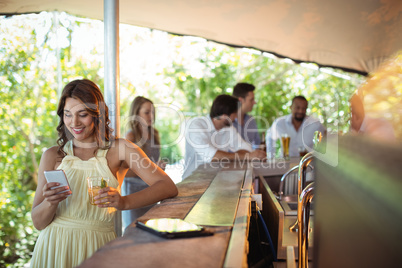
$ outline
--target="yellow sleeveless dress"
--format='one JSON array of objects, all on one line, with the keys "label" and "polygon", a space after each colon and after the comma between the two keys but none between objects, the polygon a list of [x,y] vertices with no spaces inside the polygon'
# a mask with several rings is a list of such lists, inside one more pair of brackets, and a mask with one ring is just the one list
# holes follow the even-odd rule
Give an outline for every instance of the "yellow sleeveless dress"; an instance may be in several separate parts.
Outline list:
[{"label": "yellow sleeveless dress", "polygon": [[31,262],[31,267],[40,268],[71,268],[77,266],[87,258],[91,256],[96,250],[108,242],[116,238],[114,227],[114,222],[115,208],[99,208],[89,203],[86,178],[89,176],[100,176],[110,178],[109,186],[119,189],[119,185],[117,180],[108,167],[106,156],[108,150],[98,150],[97,156],[85,161],[73,155],[73,145],[71,140],[65,145],[64,150],[67,154],[63,159],[58,169],[64,170],[68,179],[72,193],[68,198],[59,203],[54,220],[43,230],[41,231],[36,243]]}]

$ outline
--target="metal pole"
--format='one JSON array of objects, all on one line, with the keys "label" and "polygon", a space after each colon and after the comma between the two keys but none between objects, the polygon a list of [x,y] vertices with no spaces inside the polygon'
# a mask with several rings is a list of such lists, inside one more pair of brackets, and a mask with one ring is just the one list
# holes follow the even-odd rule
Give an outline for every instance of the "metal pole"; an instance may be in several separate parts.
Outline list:
[{"label": "metal pole", "polygon": [[[119,0],[104,0],[104,28],[105,60],[104,89],[105,99],[106,103],[109,108],[109,116],[111,121],[111,125],[114,130],[114,134],[116,137],[120,137],[120,95],[119,82],[120,78],[119,57]],[[121,211],[116,211],[115,230],[117,235],[121,237],[122,231]]]},{"label": "metal pole", "polygon": [[297,215],[299,228],[298,233],[298,268],[308,268],[308,261],[309,231],[310,209],[311,203],[314,196],[314,182],[308,185],[302,192],[299,198],[298,205],[298,211]]},{"label": "metal pole", "polygon": [[119,0],[104,0],[104,21],[105,41],[104,39],[105,47],[105,72],[104,76],[105,94],[105,99],[111,113],[109,114],[112,125],[114,129],[114,134],[119,137],[120,133],[119,126],[120,128],[120,98],[119,81],[120,77],[119,58]]}]

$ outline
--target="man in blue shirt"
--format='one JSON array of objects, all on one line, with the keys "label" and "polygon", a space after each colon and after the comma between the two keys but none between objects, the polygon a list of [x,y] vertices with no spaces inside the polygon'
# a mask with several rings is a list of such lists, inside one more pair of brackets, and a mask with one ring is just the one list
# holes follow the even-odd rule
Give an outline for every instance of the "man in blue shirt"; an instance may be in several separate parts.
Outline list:
[{"label": "man in blue shirt", "polygon": [[254,94],[255,86],[251,84],[247,83],[237,83],[234,88],[232,94],[235,98],[236,96],[241,104],[240,110],[239,108],[238,113],[237,119],[233,120],[233,125],[237,130],[240,134],[244,140],[252,144],[253,149],[257,149],[261,142],[261,141],[257,125],[255,120],[252,116],[247,114],[252,111],[253,107],[256,103]]}]

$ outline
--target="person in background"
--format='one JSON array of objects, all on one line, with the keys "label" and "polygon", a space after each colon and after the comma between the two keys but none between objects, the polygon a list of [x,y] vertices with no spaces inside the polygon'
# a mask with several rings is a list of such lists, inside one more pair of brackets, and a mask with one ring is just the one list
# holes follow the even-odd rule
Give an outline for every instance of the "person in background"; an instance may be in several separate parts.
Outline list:
[{"label": "person in background", "polygon": [[350,125],[351,133],[354,134],[367,136],[375,139],[390,142],[396,141],[396,138],[394,130],[392,126],[389,122],[382,118],[372,118],[365,115],[365,111],[362,99],[355,93],[350,100],[351,114]]},{"label": "person in background", "polygon": [[261,142],[256,122],[253,116],[247,114],[252,111],[253,107],[256,103],[254,94],[255,86],[251,84],[247,83],[237,83],[233,89],[232,95],[237,98],[241,104],[238,114],[237,118],[233,122],[233,126],[240,134],[244,140],[252,144],[253,149],[258,148]]},{"label": "person in background", "polygon": [[277,118],[272,125],[267,131],[266,137],[267,153],[269,158],[275,157],[277,139],[280,139],[282,134],[286,134],[290,137],[289,154],[290,157],[299,157],[299,150],[305,150],[310,151],[314,145],[313,140],[315,131],[320,131],[322,135],[325,135],[325,129],[318,119],[306,115],[306,111],[308,106],[308,102],[304,96],[296,96],[292,99],[291,114]]},{"label": "person in background", "polygon": [[[115,211],[138,208],[152,204],[164,199],[176,196],[178,191],[174,183],[165,172],[151,161],[139,147],[127,140],[113,137],[107,107],[101,92],[97,85],[90,80],[84,79],[72,81],[65,86],[62,92],[57,111],[60,120],[57,129],[59,137],[56,145],[44,151],[40,163],[38,174],[38,183],[33,203],[31,216],[35,228],[41,231],[36,242],[30,267],[48,267],[67,268],[76,267],[103,245],[116,238],[114,227]],[[119,189],[128,170],[132,170],[151,187],[124,197],[120,195]],[[91,176],[106,177],[110,179],[109,185],[99,190],[99,194],[95,198],[95,205],[90,204],[86,179]],[[59,183],[53,182],[47,183],[44,174],[45,170],[64,170],[70,186],[58,187]]]},{"label": "person in background", "polygon": [[206,116],[192,118],[186,125],[185,136],[186,141],[185,150],[185,163],[183,179],[189,176],[200,165],[214,161],[219,161],[226,160],[228,161],[250,159],[248,160],[259,159],[260,160],[266,158],[266,153],[261,150],[252,150],[251,144],[243,140],[239,133],[233,128],[232,123],[237,116],[238,106],[238,99],[229,95],[218,95],[215,99],[210,110],[210,115]]},{"label": "person in background", "polygon": [[[165,170],[166,162],[159,160],[160,154],[160,140],[158,131],[153,127],[155,116],[155,109],[152,101],[139,95],[132,101],[130,109],[130,126],[131,130],[126,134],[126,139],[132,142],[141,148],[147,156],[163,170]],[[128,170],[122,185],[121,191],[123,196],[128,195],[132,193],[137,192],[149,187],[146,183],[131,170]],[[129,210],[122,211],[122,216],[123,228],[125,228],[149,210],[153,205],[150,206]]]}]

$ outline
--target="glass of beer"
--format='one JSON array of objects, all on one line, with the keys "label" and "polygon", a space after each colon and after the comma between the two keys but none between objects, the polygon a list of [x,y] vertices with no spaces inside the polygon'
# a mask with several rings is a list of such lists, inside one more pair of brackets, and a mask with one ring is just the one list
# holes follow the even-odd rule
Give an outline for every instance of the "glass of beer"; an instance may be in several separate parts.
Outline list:
[{"label": "glass of beer", "polygon": [[[98,195],[99,190],[108,186],[109,182],[109,178],[107,178],[94,176],[92,177],[88,177],[87,180],[88,189],[89,199],[91,205],[96,205],[94,197]],[[105,198],[100,199],[101,200]]]},{"label": "glass of beer", "polygon": [[290,137],[287,133],[285,133],[281,135],[281,142],[283,155],[284,159],[288,160],[290,159],[289,154]]}]

